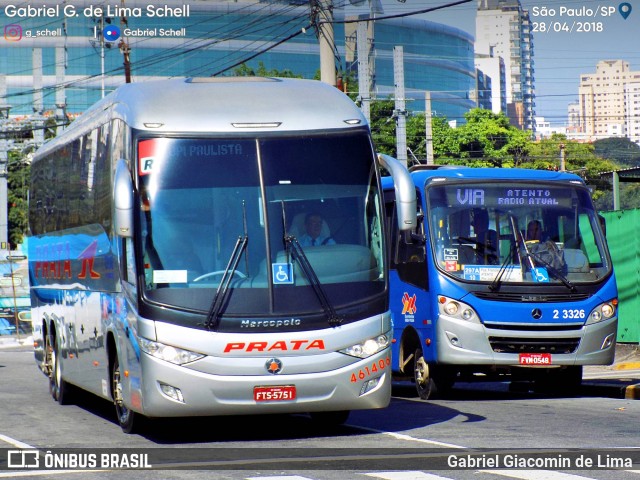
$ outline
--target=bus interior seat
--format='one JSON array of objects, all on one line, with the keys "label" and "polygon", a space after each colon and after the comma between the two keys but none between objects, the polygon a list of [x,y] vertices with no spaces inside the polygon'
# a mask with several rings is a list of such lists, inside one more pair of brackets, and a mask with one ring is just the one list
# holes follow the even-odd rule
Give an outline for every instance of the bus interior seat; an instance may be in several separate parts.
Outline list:
[{"label": "bus interior seat", "polygon": [[588,259],[582,250],[578,249],[568,248],[564,248],[564,258],[567,265],[568,273],[588,273],[590,270]]}]

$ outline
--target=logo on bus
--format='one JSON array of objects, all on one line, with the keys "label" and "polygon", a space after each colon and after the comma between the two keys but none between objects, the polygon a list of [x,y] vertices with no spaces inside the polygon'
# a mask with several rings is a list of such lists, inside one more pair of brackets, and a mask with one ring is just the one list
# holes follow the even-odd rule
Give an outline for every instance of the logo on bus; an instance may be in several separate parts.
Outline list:
[{"label": "logo on bus", "polygon": [[405,292],[402,299],[403,306],[402,315],[408,314],[413,315],[417,312],[416,303],[416,294],[410,297],[407,292]]},{"label": "logo on bus", "polygon": [[268,373],[273,374],[277,374],[281,372],[283,366],[281,360],[280,360],[276,358],[271,358],[265,363],[265,367]]}]

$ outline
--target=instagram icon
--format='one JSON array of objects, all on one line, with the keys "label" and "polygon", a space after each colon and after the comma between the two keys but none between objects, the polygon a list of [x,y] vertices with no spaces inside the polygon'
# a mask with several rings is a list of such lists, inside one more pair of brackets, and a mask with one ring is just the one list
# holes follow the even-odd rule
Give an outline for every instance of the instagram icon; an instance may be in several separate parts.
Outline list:
[{"label": "instagram icon", "polygon": [[4,37],[6,41],[17,41],[21,40],[22,36],[22,27],[17,24],[9,24],[4,26]]}]

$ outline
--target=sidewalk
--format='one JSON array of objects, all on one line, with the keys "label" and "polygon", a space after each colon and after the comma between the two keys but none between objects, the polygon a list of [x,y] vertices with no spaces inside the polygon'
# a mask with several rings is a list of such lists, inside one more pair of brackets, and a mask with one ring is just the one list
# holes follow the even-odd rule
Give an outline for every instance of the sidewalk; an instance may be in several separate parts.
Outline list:
[{"label": "sidewalk", "polygon": [[20,334],[19,337],[14,334],[9,335],[0,335],[0,349],[7,349],[21,347],[33,348],[33,336],[29,334]]},{"label": "sidewalk", "polygon": [[582,393],[591,396],[605,396],[615,398],[635,399],[640,401],[640,346],[635,344],[617,344],[614,364],[609,366],[584,366],[583,376]]}]

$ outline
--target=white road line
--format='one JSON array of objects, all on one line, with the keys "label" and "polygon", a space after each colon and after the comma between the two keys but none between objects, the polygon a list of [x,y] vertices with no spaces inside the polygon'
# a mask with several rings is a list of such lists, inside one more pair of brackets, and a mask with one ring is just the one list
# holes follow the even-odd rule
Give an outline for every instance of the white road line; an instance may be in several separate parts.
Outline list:
[{"label": "white road line", "polygon": [[295,475],[293,476],[267,476],[253,477],[249,477],[245,480],[312,480],[307,477],[303,477]]},{"label": "white road line", "polygon": [[16,471],[0,472],[0,478],[14,478],[21,477],[44,476],[62,475],[75,474],[85,474],[89,473],[102,472],[106,470],[37,470],[30,471],[26,470],[22,470],[20,471]]},{"label": "white road line", "polygon": [[591,478],[578,475],[564,473],[555,471],[545,470],[479,470],[479,472],[486,473],[524,480],[582,480],[589,479]]},{"label": "white road line", "polygon": [[437,475],[426,473],[419,471],[411,471],[401,472],[396,471],[392,472],[384,472],[366,473],[365,475],[377,478],[388,480],[452,480],[448,477],[444,477]]},{"label": "white road line", "polygon": [[4,435],[0,434],[0,441],[3,441],[12,445],[18,448],[29,449],[35,449],[37,448],[27,444],[20,441]]},{"label": "white road line", "polygon": [[399,440],[403,440],[410,441],[438,446],[447,448],[462,449],[467,449],[468,447],[461,446],[453,444],[446,443],[433,440],[425,439],[418,438],[407,435],[394,432],[390,432],[382,430],[356,425],[348,425],[348,426],[371,432],[376,433],[387,435]]}]

